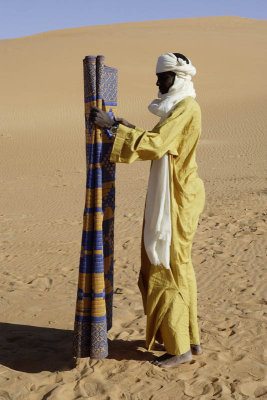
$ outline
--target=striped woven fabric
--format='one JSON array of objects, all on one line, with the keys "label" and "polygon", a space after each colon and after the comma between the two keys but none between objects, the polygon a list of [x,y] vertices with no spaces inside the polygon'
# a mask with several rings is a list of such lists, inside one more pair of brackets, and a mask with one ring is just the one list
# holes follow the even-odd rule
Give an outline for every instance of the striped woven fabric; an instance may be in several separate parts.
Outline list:
[{"label": "striped woven fabric", "polygon": [[89,123],[90,106],[95,105],[112,115],[116,115],[117,101],[117,70],[104,65],[104,56],[88,56],[83,60],[84,74],[85,119],[86,129],[86,156],[87,166],[86,199],[83,221],[83,228],[79,270],[78,288],[75,319],[73,352],[75,357],[105,358],[108,354],[107,331],[112,327],[113,275],[114,233],[115,184],[115,163],[111,163],[109,159],[113,144],[113,140],[105,130],[99,129]]}]

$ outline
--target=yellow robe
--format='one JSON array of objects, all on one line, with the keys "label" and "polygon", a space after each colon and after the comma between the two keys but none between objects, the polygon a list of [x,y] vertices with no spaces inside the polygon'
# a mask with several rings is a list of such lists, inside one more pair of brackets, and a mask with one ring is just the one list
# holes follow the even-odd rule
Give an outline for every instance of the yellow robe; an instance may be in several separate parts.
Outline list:
[{"label": "yellow robe", "polygon": [[195,99],[189,96],[178,103],[167,119],[156,125],[151,132],[135,127],[134,129],[126,127],[120,124],[114,142],[110,160],[114,162],[129,163],[138,160],[155,160],[160,158],[166,153],[170,153],[169,160],[170,188],[172,234],[170,253],[170,269],[160,266],[152,265],[147,257],[142,234],[141,259],[141,267],[138,284],[142,295],[145,314],[147,315],[146,343],[148,350],[152,349],[156,340],[164,344],[166,350],[169,354],[178,355],[187,352],[190,348],[190,344],[200,344],[199,333],[197,321],[197,292],[195,275],[191,259],[191,252],[193,237],[197,228],[199,217],[204,208],[205,200],[205,191],[203,182],[198,176],[195,156],[197,144],[201,133],[201,110]]}]

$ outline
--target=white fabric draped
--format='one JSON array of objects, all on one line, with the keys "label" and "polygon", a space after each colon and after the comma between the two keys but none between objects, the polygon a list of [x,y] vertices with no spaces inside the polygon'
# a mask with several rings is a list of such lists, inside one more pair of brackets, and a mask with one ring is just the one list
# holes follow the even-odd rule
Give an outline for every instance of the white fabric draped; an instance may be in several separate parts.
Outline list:
[{"label": "white fabric draped", "polygon": [[[169,165],[168,152],[160,159],[152,161],[148,185],[145,211],[144,240],[145,250],[152,265],[162,265],[169,270],[170,266],[171,223],[171,215],[169,171]],[[157,93],[159,98],[153,100],[148,107],[149,111],[161,117],[160,123],[168,117],[172,109],[184,98],[190,96],[195,99],[196,95],[191,78],[197,72],[189,59],[189,65],[185,61],[171,53],[167,53],[159,57],[157,62],[156,73],[171,71],[176,73],[174,83],[166,94]]]}]

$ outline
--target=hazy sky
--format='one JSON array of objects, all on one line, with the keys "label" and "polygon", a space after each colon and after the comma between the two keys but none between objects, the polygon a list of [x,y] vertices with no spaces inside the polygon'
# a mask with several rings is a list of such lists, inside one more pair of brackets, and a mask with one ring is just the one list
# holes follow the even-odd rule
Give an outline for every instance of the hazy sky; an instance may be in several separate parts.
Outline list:
[{"label": "hazy sky", "polygon": [[267,0],[192,0],[188,1],[182,0],[74,0],[0,0],[0,39],[20,37],[51,30],[93,25],[112,24],[112,23],[179,18],[211,16],[233,15],[243,17],[261,19],[267,19]]}]

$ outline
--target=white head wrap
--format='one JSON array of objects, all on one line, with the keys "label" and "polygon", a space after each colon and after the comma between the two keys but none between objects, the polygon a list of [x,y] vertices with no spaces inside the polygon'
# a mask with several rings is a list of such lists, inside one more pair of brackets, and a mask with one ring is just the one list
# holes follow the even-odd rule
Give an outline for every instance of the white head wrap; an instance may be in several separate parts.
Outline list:
[{"label": "white head wrap", "polygon": [[196,94],[193,83],[191,80],[196,73],[196,68],[192,65],[191,60],[187,58],[189,62],[189,64],[181,58],[177,58],[173,53],[167,53],[160,56],[157,61],[156,69],[156,73],[160,73],[169,71],[173,71],[176,74],[174,82],[167,93],[163,94],[159,91],[158,94],[158,99],[153,100],[151,104],[148,107],[149,111],[163,118],[167,118],[167,117],[170,112],[175,106],[178,103],[183,99],[189,96],[196,98]]},{"label": "white head wrap", "polygon": [[156,67],[156,73],[160,73],[168,71],[172,71],[175,72],[178,77],[188,80],[192,80],[190,78],[196,74],[196,69],[192,64],[190,60],[188,58],[189,64],[187,64],[187,62],[181,58],[176,59],[178,58],[172,53],[167,53],[165,54],[160,56],[158,59]]}]

